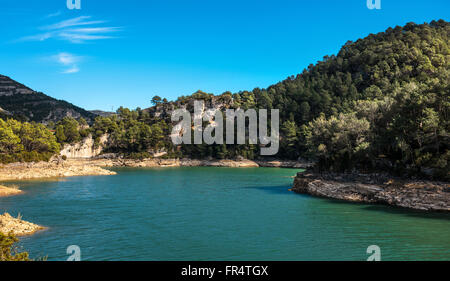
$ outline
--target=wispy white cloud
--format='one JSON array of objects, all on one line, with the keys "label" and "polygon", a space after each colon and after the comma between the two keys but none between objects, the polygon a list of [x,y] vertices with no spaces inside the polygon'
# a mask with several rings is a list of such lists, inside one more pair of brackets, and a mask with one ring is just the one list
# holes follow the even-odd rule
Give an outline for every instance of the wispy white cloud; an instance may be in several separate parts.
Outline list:
[{"label": "wispy white cloud", "polygon": [[95,25],[106,23],[106,21],[100,20],[91,20],[91,16],[80,16],[78,17],[64,20],[53,24],[40,27],[43,32],[34,35],[23,37],[17,41],[44,41],[50,39],[56,39],[68,41],[72,43],[83,43],[87,41],[99,40],[116,38],[116,37],[104,34],[109,33],[115,33],[123,29],[120,27],[100,27]]},{"label": "wispy white cloud", "polygon": [[77,33],[106,33],[119,31],[123,28],[117,27],[95,27],[93,28],[80,28],[67,30],[67,31]]},{"label": "wispy white cloud", "polygon": [[76,66],[72,66],[72,67],[62,72],[62,73],[66,74],[70,74],[79,72],[81,70]]},{"label": "wispy white cloud", "polygon": [[81,57],[75,56],[69,53],[62,52],[54,56],[55,59],[60,63],[66,65],[68,65],[76,63],[80,61]]},{"label": "wispy white cloud", "polygon": [[82,61],[83,57],[74,55],[66,52],[62,52],[52,56],[52,60],[58,63],[64,67],[66,68],[61,72],[65,74],[70,74],[79,72],[80,68],[78,67],[78,63]]},{"label": "wispy white cloud", "polygon": [[80,34],[67,32],[63,32],[58,34],[58,37],[65,40],[69,41],[73,43],[83,43],[87,41],[98,40],[115,38],[111,36],[92,35],[84,34]]},{"label": "wispy white cloud", "polygon": [[106,22],[104,21],[99,21],[101,20],[93,21],[89,21],[87,20],[91,18],[91,16],[80,16],[78,17],[61,21],[51,25],[49,25],[42,27],[42,29],[53,30],[58,29],[62,29],[68,27],[77,26],[88,25],[101,24]]},{"label": "wispy white cloud", "polygon": [[47,33],[43,33],[30,36],[27,36],[15,41],[44,41],[50,38],[52,38],[52,33],[48,32]]},{"label": "wispy white cloud", "polygon": [[46,19],[56,17],[61,15],[62,13],[61,11],[57,11],[57,12],[49,14],[43,17],[43,19]]}]

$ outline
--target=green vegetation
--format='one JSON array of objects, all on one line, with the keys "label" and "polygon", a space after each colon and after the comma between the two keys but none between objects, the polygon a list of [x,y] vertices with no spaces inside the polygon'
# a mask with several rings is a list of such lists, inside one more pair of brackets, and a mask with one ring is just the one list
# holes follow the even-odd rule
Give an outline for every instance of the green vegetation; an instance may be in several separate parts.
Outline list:
[{"label": "green vegetation", "polygon": [[107,150],[113,152],[121,152],[127,154],[134,154],[138,158],[136,153],[140,153],[143,155],[150,150],[157,151],[161,149],[172,150],[172,144],[168,136],[171,131],[171,127],[163,120],[153,117],[146,111],[139,109],[132,111],[122,107],[117,110],[117,115],[106,117],[97,117],[91,130],[97,143],[102,135],[107,134],[110,136],[109,143]]},{"label": "green vegetation", "polygon": [[170,120],[167,111],[185,104],[189,105],[193,99],[202,99],[211,105],[223,103],[230,108],[280,108],[282,140],[278,157],[295,159],[299,157],[317,158],[319,169],[330,169],[338,171],[355,169],[376,170],[382,169],[400,173],[424,174],[441,178],[448,177],[449,143],[449,76],[449,64],[450,52],[448,36],[450,29],[448,22],[441,21],[418,25],[410,23],[403,27],[390,28],[385,32],[370,35],[365,39],[346,43],[337,56],[326,57],[315,65],[311,65],[301,74],[264,89],[234,93],[227,92],[217,96],[199,91],[188,97],[182,96],[175,102],[169,104],[161,103],[161,98],[157,96],[152,100],[155,105],[162,105],[163,109],[159,111],[159,118],[151,118],[158,110],[152,107],[149,111],[119,109],[118,116],[97,119],[94,126],[99,127],[101,133],[108,132],[114,134],[113,151],[140,152],[162,148],[175,154],[196,158],[229,158],[239,156],[252,159],[258,155],[259,147],[254,145],[185,145],[175,151],[168,138],[170,131]]},{"label": "green vegetation", "polygon": [[154,96],[151,101],[154,106],[155,104],[155,106],[160,104],[161,102],[162,104],[162,98],[158,96]]},{"label": "green vegetation", "polygon": [[59,152],[60,146],[52,132],[44,125],[35,123],[21,122],[11,119],[5,121],[0,118],[0,162],[3,163],[20,162],[43,161],[48,161],[52,155]]},{"label": "green vegetation", "polygon": [[[322,109],[324,114],[304,126],[306,147],[311,155],[319,159],[319,168],[342,171],[355,168],[364,169],[386,170],[403,174],[408,173],[449,179],[449,154],[450,74],[449,62],[450,56],[449,37],[450,27],[447,22],[441,21],[422,25],[408,24],[404,27],[391,28],[384,32],[344,46],[337,57],[318,64],[319,73],[328,75],[330,81],[339,77],[332,92],[339,93],[332,98],[340,99],[341,103],[334,101],[331,107]],[[338,89],[348,89],[343,92]],[[315,73],[313,69],[309,75]]]},{"label": "green vegetation", "polygon": [[5,235],[5,234],[0,233],[0,261],[30,261],[29,254],[26,252],[19,252],[15,246],[15,244],[20,240],[12,234]]},{"label": "green vegetation", "polygon": [[[146,110],[120,108],[115,116],[97,117],[89,129],[84,120],[66,118],[53,125],[56,138],[59,143],[72,143],[92,134],[98,144],[102,135],[109,134],[109,141],[106,151],[119,153],[125,156],[139,159],[161,151],[167,152],[166,157],[215,158],[219,159],[241,157],[252,159],[259,157],[259,145],[185,145],[174,147],[169,137],[172,127],[170,116],[171,110],[184,106],[192,112],[192,100],[203,99],[207,107],[268,109],[275,108],[280,109],[281,127],[281,140],[278,158],[288,159],[307,158],[318,160],[317,169],[341,171],[358,170],[382,170],[402,174],[407,173],[445,179],[449,179],[449,158],[450,70],[449,23],[441,20],[419,25],[410,22],[402,28],[398,26],[353,42],[347,42],[336,56],[327,56],[315,65],[311,65],[300,74],[264,89],[257,88],[236,93],[226,92],[218,96],[200,91],[188,96],[182,96],[172,103],[156,95],[151,101],[154,106]],[[21,145],[26,152],[36,151],[26,149],[21,136],[11,128],[2,126],[1,140],[5,145],[2,149],[3,153],[20,153]],[[50,142],[44,152],[58,151]]]},{"label": "green vegetation", "polygon": [[81,118],[77,121],[76,119],[69,117],[65,117],[53,126],[51,126],[55,128],[55,135],[59,143],[63,144],[66,143],[72,144],[80,141],[84,138],[88,137],[90,133],[89,126],[84,118]]},{"label": "green vegetation", "polygon": [[21,121],[30,121],[47,123],[51,121],[56,121],[62,118],[68,114],[75,116],[83,117],[88,120],[92,120],[97,116],[92,113],[67,102],[62,100],[57,100],[42,93],[36,92],[32,94],[23,94],[17,93],[10,96],[3,95],[5,96],[0,95],[0,107],[12,113],[14,118]]}]

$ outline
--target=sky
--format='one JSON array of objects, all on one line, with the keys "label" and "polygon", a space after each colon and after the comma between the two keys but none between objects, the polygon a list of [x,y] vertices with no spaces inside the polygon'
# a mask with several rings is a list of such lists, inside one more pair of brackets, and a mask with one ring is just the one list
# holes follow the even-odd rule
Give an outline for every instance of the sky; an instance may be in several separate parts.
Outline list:
[{"label": "sky", "polygon": [[360,38],[409,22],[422,23],[440,19],[449,20],[450,0],[422,0],[380,0],[381,9],[368,9],[366,0],[316,0],[312,1],[294,0],[132,0],[122,1],[92,0],[80,0],[81,9],[68,9],[66,0],[0,0],[0,73],[39,91],[58,99],[63,99],[89,110],[97,109],[111,111],[123,106],[133,109],[137,107],[145,108],[151,106],[151,98],[156,95],[172,100],[182,95],[189,95],[198,90],[218,94],[228,91],[252,90],[256,87],[264,88],[301,72],[311,63],[315,63],[326,55],[337,54],[342,45],[349,40],[355,41]]}]

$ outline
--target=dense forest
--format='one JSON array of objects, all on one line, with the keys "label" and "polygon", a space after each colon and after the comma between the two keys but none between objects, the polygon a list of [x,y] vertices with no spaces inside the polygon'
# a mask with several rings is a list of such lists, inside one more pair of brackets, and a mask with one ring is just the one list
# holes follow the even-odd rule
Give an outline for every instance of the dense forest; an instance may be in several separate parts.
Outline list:
[{"label": "dense forest", "polygon": [[54,135],[45,125],[41,124],[24,122],[20,122],[13,119],[9,119],[6,121],[0,119],[0,162],[3,163],[41,161],[48,161],[54,153],[59,153],[60,145]]},{"label": "dense forest", "polygon": [[[259,158],[259,145],[185,145],[174,147],[169,137],[173,125],[170,121],[170,111],[184,105],[190,105],[194,99],[203,99],[208,104],[228,108],[280,109],[281,135],[280,151],[276,157],[286,159],[309,158],[317,161],[317,169],[341,171],[354,169],[371,170],[384,170],[402,174],[408,173],[431,177],[449,179],[449,156],[450,73],[449,64],[450,54],[449,37],[450,27],[448,22],[441,20],[425,24],[408,23],[403,27],[398,26],[353,42],[347,42],[336,55],[326,57],[315,65],[311,65],[301,73],[265,89],[256,88],[252,90],[235,93],[226,92],[217,96],[199,91],[189,96],[170,102],[157,96],[152,99],[154,106],[150,108],[131,110],[122,107],[112,116],[97,117],[91,126],[67,117],[58,123],[47,126],[54,131],[57,143],[74,142],[90,133],[97,139],[105,133],[111,135],[107,151],[124,154],[130,157],[149,157],[153,152],[167,151],[166,157],[217,158],[234,158],[239,156],[250,159]],[[0,146],[14,138],[3,136],[20,134],[9,121],[1,123],[0,137]],[[20,142],[15,146],[4,146],[3,153],[30,153],[29,147]],[[57,147],[52,145],[53,139],[49,136],[49,144],[43,153],[56,151]],[[39,124],[30,124],[38,128]]]}]

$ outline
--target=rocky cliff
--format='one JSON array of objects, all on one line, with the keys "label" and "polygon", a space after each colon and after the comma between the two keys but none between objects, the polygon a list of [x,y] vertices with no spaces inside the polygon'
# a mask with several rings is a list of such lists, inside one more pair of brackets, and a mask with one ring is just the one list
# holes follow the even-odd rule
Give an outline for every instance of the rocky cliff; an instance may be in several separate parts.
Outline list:
[{"label": "rocky cliff", "polygon": [[97,156],[101,154],[105,145],[108,140],[108,135],[103,135],[100,139],[99,145],[96,146],[94,140],[91,135],[80,142],[73,144],[66,144],[63,148],[60,153],[61,156],[65,156],[70,159],[71,158],[92,158]]},{"label": "rocky cliff", "polygon": [[392,179],[386,175],[380,174],[364,175],[366,174],[326,174],[298,173],[294,181],[294,185],[292,189],[294,192],[329,198],[356,202],[375,203],[420,210],[431,211],[441,211],[446,212],[450,211],[450,184],[441,182],[421,181],[397,179]]}]

